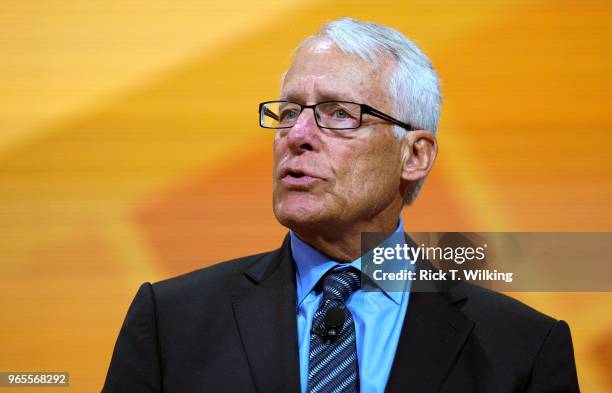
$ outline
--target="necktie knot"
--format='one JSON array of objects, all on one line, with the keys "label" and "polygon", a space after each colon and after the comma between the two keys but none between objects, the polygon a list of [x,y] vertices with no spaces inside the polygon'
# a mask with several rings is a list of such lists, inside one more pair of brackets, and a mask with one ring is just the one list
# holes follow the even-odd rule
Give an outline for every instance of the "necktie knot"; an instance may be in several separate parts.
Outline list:
[{"label": "necktie knot", "polygon": [[332,299],[340,301],[344,304],[353,292],[361,287],[361,281],[359,272],[355,269],[351,267],[351,268],[345,270],[337,271],[332,270],[324,277],[323,284],[323,295],[324,299]]}]

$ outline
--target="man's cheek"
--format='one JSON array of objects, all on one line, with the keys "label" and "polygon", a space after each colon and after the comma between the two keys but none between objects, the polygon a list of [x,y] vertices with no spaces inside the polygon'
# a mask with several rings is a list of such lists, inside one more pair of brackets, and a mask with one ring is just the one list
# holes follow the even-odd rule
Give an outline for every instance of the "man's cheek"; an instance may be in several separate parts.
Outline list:
[{"label": "man's cheek", "polygon": [[368,181],[367,174],[364,174],[357,169],[351,172],[352,173],[347,173],[343,180],[342,188],[344,197],[345,195],[348,200],[356,201],[359,196],[363,194]]}]

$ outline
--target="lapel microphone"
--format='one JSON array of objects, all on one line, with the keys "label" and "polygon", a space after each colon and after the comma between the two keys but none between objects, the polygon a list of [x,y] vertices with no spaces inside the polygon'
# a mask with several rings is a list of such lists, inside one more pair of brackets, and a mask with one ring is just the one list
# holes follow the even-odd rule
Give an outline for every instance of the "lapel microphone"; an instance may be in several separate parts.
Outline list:
[{"label": "lapel microphone", "polygon": [[344,308],[340,307],[330,307],[326,312],[323,322],[323,327],[317,327],[314,332],[328,341],[335,339],[340,333],[342,329],[345,319],[345,312]]}]

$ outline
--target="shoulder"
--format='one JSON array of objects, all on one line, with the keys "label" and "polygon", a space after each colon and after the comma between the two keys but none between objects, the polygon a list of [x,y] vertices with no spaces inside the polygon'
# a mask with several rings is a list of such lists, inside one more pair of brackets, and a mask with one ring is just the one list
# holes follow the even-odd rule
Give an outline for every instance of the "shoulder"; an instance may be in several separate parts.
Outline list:
[{"label": "shoulder", "polygon": [[547,339],[556,328],[569,332],[566,324],[533,308],[510,296],[474,285],[465,283],[460,290],[465,295],[466,299],[461,308],[466,317],[475,322],[475,334],[483,344],[493,345],[497,347],[518,350],[522,349],[528,352],[536,351]]},{"label": "shoulder", "polygon": [[273,252],[262,253],[225,261],[197,270],[161,281],[152,284],[152,293],[159,308],[174,308],[183,305],[196,306],[205,304],[210,305],[212,299],[218,299],[228,294],[232,284],[242,278],[249,268]]},{"label": "shoulder", "polygon": [[459,305],[465,316],[474,322],[471,341],[474,356],[481,355],[489,361],[492,372],[497,373],[500,380],[514,372],[529,386],[529,392],[550,391],[579,392],[578,387],[570,328],[565,321],[555,319],[509,296],[470,284],[464,283],[459,290],[465,296]]},{"label": "shoulder", "polygon": [[477,320],[489,321],[493,323],[511,322],[515,325],[519,325],[523,323],[545,327],[554,324],[557,320],[533,308],[510,296],[468,283],[464,283],[460,290],[468,300],[463,307],[464,312],[470,317]]}]

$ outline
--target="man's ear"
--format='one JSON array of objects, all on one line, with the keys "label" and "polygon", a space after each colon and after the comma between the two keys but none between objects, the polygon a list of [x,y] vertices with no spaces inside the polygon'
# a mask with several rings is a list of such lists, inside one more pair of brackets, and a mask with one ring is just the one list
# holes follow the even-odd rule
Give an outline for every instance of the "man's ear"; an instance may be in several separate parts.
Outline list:
[{"label": "man's ear", "polygon": [[403,163],[401,177],[404,181],[415,182],[426,177],[431,170],[437,154],[438,147],[436,137],[430,131],[422,130],[417,130],[413,131],[409,131],[403,142]]}]

